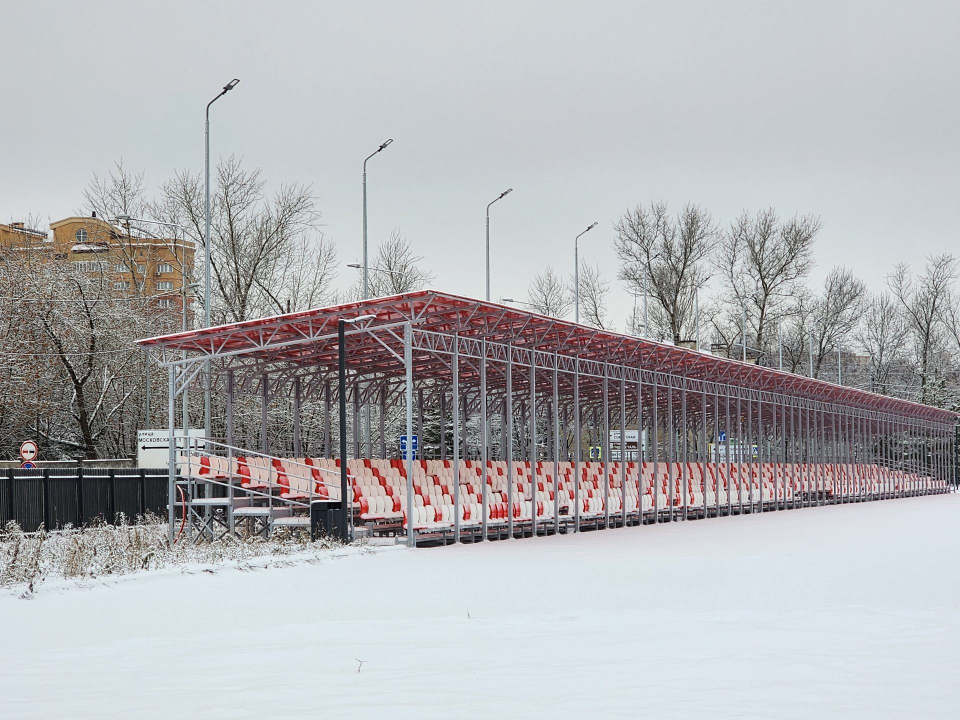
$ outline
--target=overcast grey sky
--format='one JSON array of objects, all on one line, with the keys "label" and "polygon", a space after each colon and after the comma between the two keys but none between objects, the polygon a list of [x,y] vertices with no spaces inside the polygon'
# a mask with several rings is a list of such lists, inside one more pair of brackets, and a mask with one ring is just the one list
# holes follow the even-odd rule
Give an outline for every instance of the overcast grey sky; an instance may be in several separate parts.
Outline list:
[{"label": "overcast grey sky", "polygon": [[202,168],[204,105],[234,76],[240,86],[213,107],[213,155],[236,153],[271,180],[311,183],[318,194],[326,233],[336,241],[343,263],[361,257],[361,160],[389,136],[396,142],[369,164],[370,243],[399,228],[437,274],[436,288],[482,297],[484,206],[508,186],[516,190],[493,208],[493,296],[525,297],[528,280],[549,262],[566,274],[572,271],[573,237],[595,219],[601,224],[582,240],[582,254],[599,263],[616,290],[614,318],[622,329],[630,301],[617,282],[612,224],[626,208],[653,200],[700,203],[725,223],[744,210],[775,206],[782,214],[817,213],[825,226],[817,242],[815,283],[835,264],[847,264],[878,290],[894,262],[922,263],[924,253],[956,251],[957,132],[960,3],[880,2],[383,2],[136,2],[30,3],[1,0],[4,29],[0,222],[35,213],[59,219],[82,206],[81,192],[94,171],[104,173],[120,158],[154,186],[180,168]]}]

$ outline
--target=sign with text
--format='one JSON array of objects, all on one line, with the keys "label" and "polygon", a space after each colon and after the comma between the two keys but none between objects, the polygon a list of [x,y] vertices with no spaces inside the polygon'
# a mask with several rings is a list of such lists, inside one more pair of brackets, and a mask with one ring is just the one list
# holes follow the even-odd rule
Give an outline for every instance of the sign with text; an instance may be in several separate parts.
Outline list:
[{"label": "sign with text", "polygon": [[[167,468],[169,461],[169,429],[146,429],[138,431],[137,446],[137,462],[139,468]],[[177,428],[175,432],[175,446],[178,452],[184,452],[191,446],[200,449],[206,448],[203,439],[203,429],[189,429],[185,435],[183,429]]]}]

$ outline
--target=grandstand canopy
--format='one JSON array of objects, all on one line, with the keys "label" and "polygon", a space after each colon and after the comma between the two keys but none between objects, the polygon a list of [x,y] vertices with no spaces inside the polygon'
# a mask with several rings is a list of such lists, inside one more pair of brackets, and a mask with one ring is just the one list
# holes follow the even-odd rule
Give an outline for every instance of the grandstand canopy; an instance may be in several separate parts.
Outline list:
[{"label": "grandstand canopy", "polygon": [[[637,368],[682,377],[913,417],[938,422],[953,422],[957,413],[693,350],[586,326],[495,303],[429,290],[304,311],[146,339],[139,341],[146,349],[158,353],[165,364],[187,366],[208,359],[219,360],[223,368],[244,369],[315,366],[336,369],[337,357],[337,319],[373,315],[352,327],[348,348],[348,363],[352,373],[402,377],[405,370],[403,359],[403,326],[409,323],[418,335],[440,341],[454,336],[600,363]],[[419,345],[412,358],[417,378],[449,377],[449,365],[440,354],[429,352],[430,342]]]}]

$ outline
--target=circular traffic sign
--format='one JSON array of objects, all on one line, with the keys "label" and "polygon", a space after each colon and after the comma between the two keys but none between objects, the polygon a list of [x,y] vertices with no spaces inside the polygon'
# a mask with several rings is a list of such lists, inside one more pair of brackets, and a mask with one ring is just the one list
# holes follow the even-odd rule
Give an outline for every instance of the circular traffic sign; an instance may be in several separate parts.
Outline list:
[{"label": "circular traffic sign", "polygon": [[20,469],[36,469],[37,466],[33,462],[29,461],[24,461],[20,466],[19,465]]},{"label": "circular traffic sign", "polygon": [[37,443],[31,440],[23,442],[20,448],[20,456],[23,461],[27,462],[31,462],[37,459],[38,451],[38,447]]}]

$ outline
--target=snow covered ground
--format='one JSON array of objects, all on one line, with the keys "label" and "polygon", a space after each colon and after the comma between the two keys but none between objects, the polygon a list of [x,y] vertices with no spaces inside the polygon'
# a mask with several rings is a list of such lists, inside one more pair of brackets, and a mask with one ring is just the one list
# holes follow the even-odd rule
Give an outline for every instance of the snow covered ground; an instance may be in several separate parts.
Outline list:
[{"label": "snow covered ground", "polygon": [[318,564],[245,571],[233,568],[187,574],[167,570],[87,583],[82,588],[44,585],[31,600],[0,596],[0,718],[484,718],[952,718],[960,716],[960,614],[956,608],[960,592],[960,494],[535,539],[422,550],[339,551]]}]

